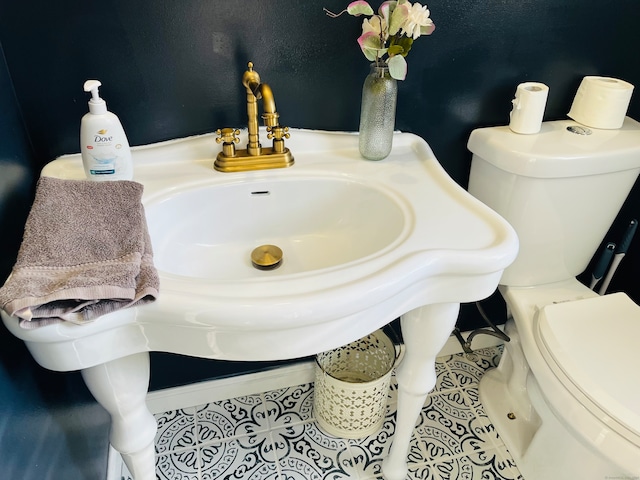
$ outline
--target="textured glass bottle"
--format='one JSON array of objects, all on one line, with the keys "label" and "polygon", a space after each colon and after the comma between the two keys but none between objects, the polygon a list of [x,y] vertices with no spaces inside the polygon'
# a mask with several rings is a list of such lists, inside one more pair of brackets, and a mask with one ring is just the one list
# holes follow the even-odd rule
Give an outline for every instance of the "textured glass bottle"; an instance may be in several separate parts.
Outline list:
[{"label": "textured glass bottle", "polygon": [[395,121],[397,94],[397,80],[391,77],[387,65],[378,65],[373,63],[369,74],[364,81],[362,96],[361,113],[359,131],[359,146],[360,154],[365,158],[371,160],[380,160],[386,158],[391,151]]}]

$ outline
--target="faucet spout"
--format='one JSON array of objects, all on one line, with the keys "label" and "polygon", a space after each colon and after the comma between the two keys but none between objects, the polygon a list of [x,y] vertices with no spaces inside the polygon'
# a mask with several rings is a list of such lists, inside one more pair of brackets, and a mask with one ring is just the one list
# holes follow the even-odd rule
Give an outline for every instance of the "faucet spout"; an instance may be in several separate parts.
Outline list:
[{"label": "faucet spout", "polygon": [[275,101],[272,91],[269,85],[265,83],[261,83],[258,88],[258,94],[255,98],[262,99],[263,109],[263,114],[262,116],[265,126],[270,127],[278,126],[278,118],[279,116],[276,110]]},{"label": "faucet spout", "polygon": [[276,110],[275,101],[272,91],[269,85],[265,83],[261,83],[259,74],[253,70],[253,63],[248,61],[248,70],[244,73],[242,82],[246,89],[247,97],[248,133],[248,139],[247,150],[250,155],[259,155],[263,152],[259,137],[258,124],[258,100],[262,99],[264,115],[262,116],[265,126],[270,127],[278,126],[278,115]]}]

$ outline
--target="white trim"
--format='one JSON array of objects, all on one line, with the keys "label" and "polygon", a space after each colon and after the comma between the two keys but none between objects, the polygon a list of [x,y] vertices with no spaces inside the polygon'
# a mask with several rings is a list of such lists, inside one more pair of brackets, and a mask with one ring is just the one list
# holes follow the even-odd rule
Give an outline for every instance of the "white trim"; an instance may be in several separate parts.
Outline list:
[{"label": "white trim", "polygon": [[[164,389],[148,393],[147,398],[147,405],[151,413],[155,414],[183,408],[191,407],[236,397],[260,393],[276,389],[314,382],[314,362],[309,360],[299,363],[275,368],[271,370],[226,378],[194,383],[183,386]],[[486,348],[499,345],[504,342],[498,338],[488,335],[479,335],[474,338],[472,345],[474,349]],[[437,356],[446,356],[464,352],[456,337],[451,335]],[[465,339],[470,332],[463,332]]]},{"label": "white trim", "polygon": [[124,463],[120,454],[109,444],[107,467],[107,471],[106,480],[122,480],[122,475],[121,475],[123,463]]},{"label": "white trim", "polygon": [[300,363],[275,368],[271,370],[196,383],[183,386],[164,389],[148,393],[146,403],[151,413],[155,414],[209,403],[236,397],[260,393],[271,390],[314,382],[314,361],[305,361]]}]

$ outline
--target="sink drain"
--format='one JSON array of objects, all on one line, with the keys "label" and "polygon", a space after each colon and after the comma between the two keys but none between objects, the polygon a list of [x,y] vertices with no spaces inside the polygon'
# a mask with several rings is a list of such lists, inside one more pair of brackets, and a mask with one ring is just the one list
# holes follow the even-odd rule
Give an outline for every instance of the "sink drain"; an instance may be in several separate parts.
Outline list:
[{"label": "sink drain", "polygon": [[281,249],[274,245],[262,245],[257,247],[252,251],[251,256],[252,265],[257,269],[264,270],[271,270],[280,266],[283,258],[283,253]]}]

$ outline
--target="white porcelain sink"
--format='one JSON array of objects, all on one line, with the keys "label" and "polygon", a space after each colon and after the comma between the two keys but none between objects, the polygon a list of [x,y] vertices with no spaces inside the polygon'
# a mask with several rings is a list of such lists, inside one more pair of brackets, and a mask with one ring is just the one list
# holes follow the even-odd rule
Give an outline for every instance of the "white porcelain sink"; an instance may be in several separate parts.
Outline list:
[{"label": "white porcelain sink", "polygon": [[[213,170],[213,161],[220,148],[211,134],[134,148],[134,179],[144,185],[143,201],[161,283],[159,300],[143,308],[123,310],[78,329],[75,325],[57,324],[53,339],[41,329],[27,333],[8,327],[27,342],[39,362],[53,370],[73,370],[139,351],[159,350],[211,358],[238,360],[273,360],[308,355],[360,338],[410,310],[433,303],[474,301],[493,293],[503,270],[517,254],[517,238],[508,223],[453,182],[439,164],[426,142],[416,135],[396,133],[391,155],[383,161],[366,161],[359,156],[357,134],[293,130],[287,144],[295,156],[295,164],[288,168],[239,173],[223,173]],[[275,244],[283,250],[283,265],[275,270],[263,271],[251,267],[250,251],[262,244]],[[78,179],[85,178],[79,154],[59,158],[46,166],[42,175]],[[116,338],[127,336],[108,349],[100,347],[103,337]],[[303,340],[292,342],[282,331],[304,332]],[[67,351],[63,345],[73,338],[74,349]]]},{"label": "white porcelain sink", "polygon": [[[233,181],[219,184],[197,184],[186,186],[178,193],[171,191],[147,201],[146,210],[150,234],[154,240],[155,266],[167,273],[222,282],[305,273],[365,260],[371,255],[379,255],[386,249],[391,249],[406,236],[412,223],[410,210],[398,195],[381,185],[366,185],[357,180],[328,175],[300,176],[293,169],[290,175],[281,178],[238,183]],[[266,244],[277,245],[283,252],[283,260],[277,271],[263,272],[252,266],[251,253],[254,248]]]},{"label": "white porcelain sink", "polygon": [[[160,280],[160,296],[154,303],[109,314],[83,326],[63,323],[31,330],[21,330],[16,320],[1,312],[6,327],[25,342],[35,359],[44,367],[58,371],[81,370],[88,388],[112,416],[111,444],[121,453],[136,480],[155,479],[154,440],[157,426],[144,401],[149,378],[149,351],[162,351],[200,357],[231,360],[273,360],[305,356],[341,346],[368,334],[401,316],[406,351],[397,373],[399,406],[392,449],[383,466],[387,480],[405,479],[407,450],[417,415],[436,380],[434,360],[455,326],[460,303],[480,300],[494,292],[503,271],[516,257],[518,244],[514,230],[500,217],[461,188],[444,172],[426,142],[413,134],[394,133],[393,150],[387,159],[375,162],[363,160],[358,153],[358,136],[353,134],[292,130],[287,145],[295,156],[295,164],[289,168],[240,173],[220,173],[212,168],[219,147],[211,134],[133,149],[134,179],[144,185],[143,200]],[[79,154],[56,159],[45,167],[43,175],[72,179],[85,178]],[[281,267],[267,271],[253,269],[250,256],[253,248],[270,243],[284,251]]]}]

